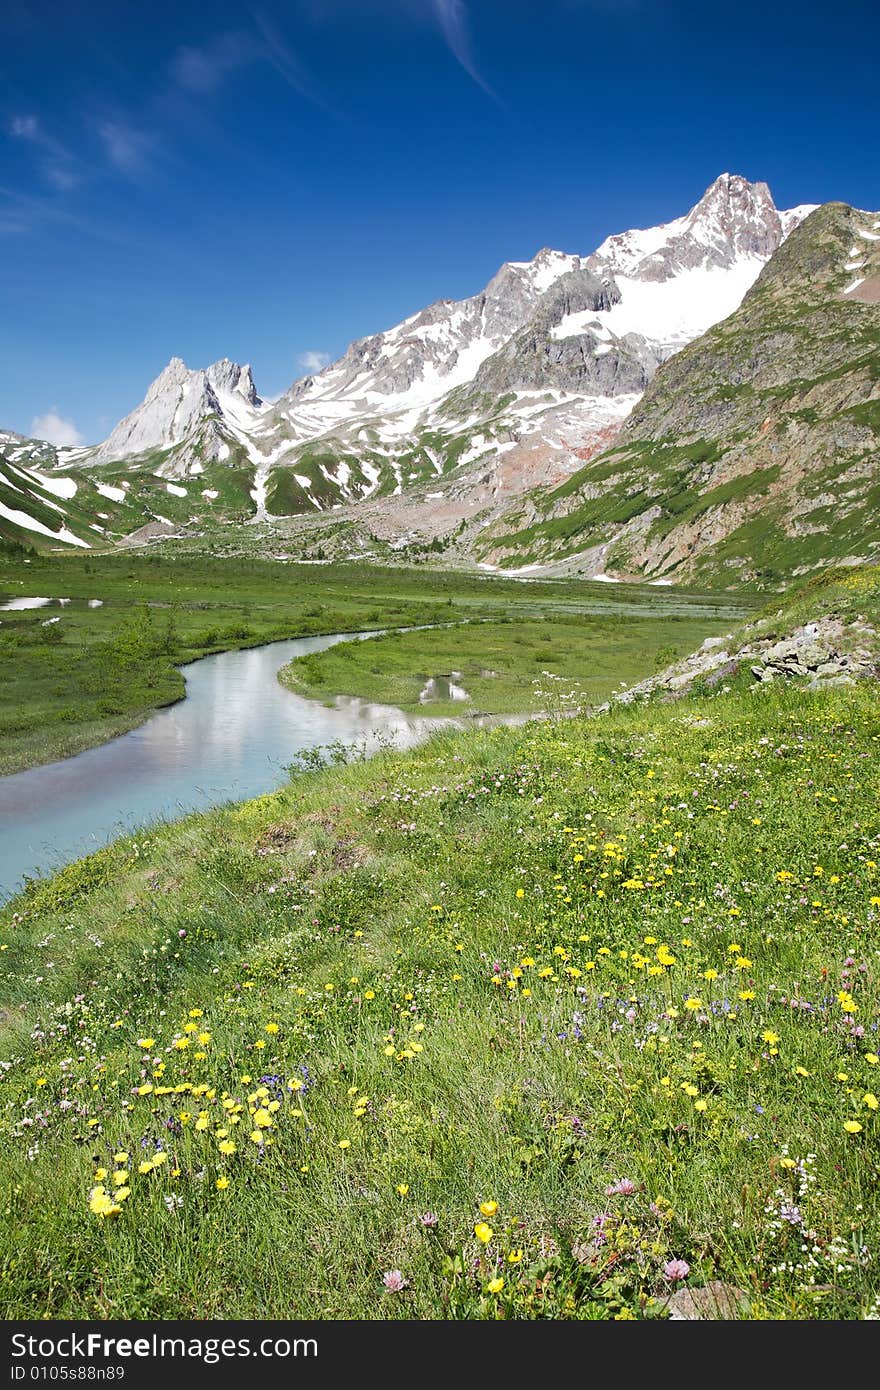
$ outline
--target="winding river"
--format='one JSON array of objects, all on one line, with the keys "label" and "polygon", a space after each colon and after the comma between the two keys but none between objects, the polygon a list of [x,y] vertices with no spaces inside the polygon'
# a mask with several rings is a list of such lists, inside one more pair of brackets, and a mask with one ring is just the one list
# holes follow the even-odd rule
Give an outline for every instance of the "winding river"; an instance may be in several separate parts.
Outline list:
[{"label": "winding river", "polygon": [[394,708],[341,697],[332,708],[289,692],[276,680],[279,669],[293,658],[353,639],[349,633],[274,642],[266,646],[205,657],[184,668],[186,699],[154,714],[142,726],[101,746],[57,762],[0,778],[0,902],[19,889],[25,876],[43,875],[104,845],[121,834],[156,820],[264,793],[287,781],[286,767],[300,750],[341,741],[351,745],[391,738],[398,747],[415,742],[440,721],[408,716]]}]

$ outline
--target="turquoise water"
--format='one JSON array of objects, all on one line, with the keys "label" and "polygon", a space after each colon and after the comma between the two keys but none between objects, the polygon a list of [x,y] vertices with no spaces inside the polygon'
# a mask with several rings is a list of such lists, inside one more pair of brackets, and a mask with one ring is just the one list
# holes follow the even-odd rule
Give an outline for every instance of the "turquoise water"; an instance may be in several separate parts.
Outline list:
[{"label": "turquoise water", "polygon": [[438,723],[435,719],[411,718],[394,708],[341,697],[332,709],[287,691],[277,682],[277,671],[294,657],[321,650],[352,637],[349,633],[276,642],[268,646],[207,657],[184,668],[186,699],[155,714],[144,725],[104,745],[59,762],[0,778],[0,901],[14,894],[25,876],[38,877],[104,845],[118,835],[156,820],[263,793],[287,781],[286,767],[300,750],[341,740],[350,745],[392,738],[400,747],[413,742]]}]

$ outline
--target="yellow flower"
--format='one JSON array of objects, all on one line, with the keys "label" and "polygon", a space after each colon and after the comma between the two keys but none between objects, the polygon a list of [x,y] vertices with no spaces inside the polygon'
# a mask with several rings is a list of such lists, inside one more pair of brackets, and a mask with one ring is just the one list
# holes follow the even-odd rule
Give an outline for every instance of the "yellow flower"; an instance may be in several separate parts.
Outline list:
[{"label": "yellow flower", "polygon": [[756,999],[755,992],[751,990],[742,990],[738,992],[738,996],[741,1001],[745,1002]]},{"label": "yellow flower", "polygon": [[523,1253],[521,1249],[515,1249],[508,1252],[507,1259],[509,1263],[514,1264],[520,1263],[523,1257]]},{"label": "yellow flower", "polygon": [[504,1278],[499,1276],[491,1280],[487,1285],[487,1291],[492,1294],[498,1294],[503,1290],[505,1281]]},{"label": "yellow flower", "polygon": [[123,1169],[118,1171],[114,1171],[112,1175],[112,1184],[117,1187],[123,1186],[129,1182],[129,1173]]},{"label": "yellow flower", "polygon": [[479,1209],[481,1214],[486,1217],[492,1217],[496,1215],[498,1211],[498,1203],[492,1199],[479,1204]]},{"label": "yellow flower", "polygon": [[692,1098],[698,1096],[699,1092],[697,1087],[690,1083],[686,1083],[681,1086],[685,1094]]},{"label": "yellow flower", "polygon": [[157,1168],[168,1162],[168,1154],[164,1151],[159,1151],[155,1153],[152,1161],[155,1168]]},{"label": "yellow flower", "polygon": [[251,1141],[257,1144],[263,1144],[265,1135],[264,1137],[263,1131],[259,1129],[256,1129],[251,1132],[250,1137]]},{"label": "yellow flower", "polygon": [[216,1179],[215,1187],[220,1190],[225,1190],[230,1184],[230,1180],[225,1176],[221,1176]]},{"label": "yellow flower", "polygon": [[152,1171],[154,1166],[152,1160],[141,1162],[138,1166],[138,1172],[143,1175]]},{"label": "yellow flower", "polygon": [[261,1107],[255,1113],[253,1117],[256,1126],[262,1128],[267,1128],[271,1126],[273,1122],[272,1116],[268,1110]]},{"label": "yellow flower", "polygon": [[802,1066],[797,1066],[795,1069],[795,1074],[802,1077],[810,1077],[810,1072]]},{"label": "yellow flower", "polygon": [[338,1142],[338,1148],[345,1150],[351,1147],[351,1141],[347,1139],[344,1139]]},{"label": "yellow flower", "polygon": [[694,1109],[699,1112],[705,1112],[708,1107],[708,1102],[704,1099],[699,1099],[694,1102]]},{"label": "yellow flower", "polygon": [[516,898],[520,899],[524,898],[525,894],[525,890],[521,887],[516,890]]},{"label": "yellow flower", "polygon": [[397,1186],[397,1191],[399,1195],[403,1196],[407,1195],[409,1189],[409,1185],[405,1183],[402,1183]]},{"label": "yellow flower", "polygon": [[113,1162],[121,1165],[128,1162],[129,1156],[128,1152],[120,1152],[113,1155]]},{"label": "yellow flower", "polygon": [[236,1151],[236,1145],[230,1140],[224,1140],[218,1144],[218,1151],[225,1155],[230,1155]]},{"label": "yellow flower", "polygon": [[858,1122],[853,1120],[849,1120],[845,1122],[843,1127],[845,1131],[851,1134],[856,1134],[862,1131],[863,1126]]},{"label": "yellow flower", "polygon": [[778,1044],[781,1037],[771,1030],[768,1029],[761,1033],[762,1040],[770,1045],[774,1045]]},{"label": "yellow flower", "polygon": [[276,1022],[271,1022],[265,1026],[266,1033],[271,1034],[277,1034],[279,1031],[279,1026]]},{"label": "yellow flower", "polygon": [[711,968],[703,972],[703,978],[709,981],[713,981],[718,978],[718,971]]},{"label": "yellow flower", "polygon": [[137,1040],[137,1045],[144,1049],[152,1049],[155,1045],[155,1040],[152,1038],[143,1038]]},{"label": "yellow flower", "polygon": [[684,1007],[691,1012],[697,1011],[703,1007],[702,1001],[698,998],[694,997],[690,997],[685,1000]]},{"label": "yellow flower", "polygon": [[863,1097],[863,1102],[870,1110],[877,1110],[880,1105],[876,1096],[872,1093],[866,1093]]},{"label": "yellow flower", "polygon": [[481,1243],[486,1244],[492,1239],[494,1233],[491,1227],[485,1222],[478,1222],[474,1228],[474,1233],[476,1237]]}]

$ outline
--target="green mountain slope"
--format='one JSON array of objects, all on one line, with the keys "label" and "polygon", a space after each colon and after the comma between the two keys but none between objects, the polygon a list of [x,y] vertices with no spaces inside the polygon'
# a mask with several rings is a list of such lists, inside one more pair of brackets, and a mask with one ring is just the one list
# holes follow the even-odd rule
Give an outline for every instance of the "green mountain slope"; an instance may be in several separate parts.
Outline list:
[{"label": "green mountain slope", "polygon": [[880,444],[880,217],[834,202],[815,211],[776,252],[737,311],[662,366],[614,444],[550,494],[530,496],[482,538],[481,556],[512,566],[577,556],[586,573],[773,585],[833,561],[871,558],[880,553]]}]

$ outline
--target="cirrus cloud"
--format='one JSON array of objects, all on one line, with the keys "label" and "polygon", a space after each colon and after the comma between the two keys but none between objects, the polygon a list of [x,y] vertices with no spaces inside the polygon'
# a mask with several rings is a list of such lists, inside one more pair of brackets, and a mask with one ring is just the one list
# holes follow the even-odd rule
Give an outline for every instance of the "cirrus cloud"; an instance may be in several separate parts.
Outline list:
[{"label": "cirrus cloud", "polygon": [[494,100],[498,100],[496,94],[482,76],[477,68],[472,54],[468,23],[467,10],[464,0],[432,0],[433,9],[448,47],[464,71]]}]

